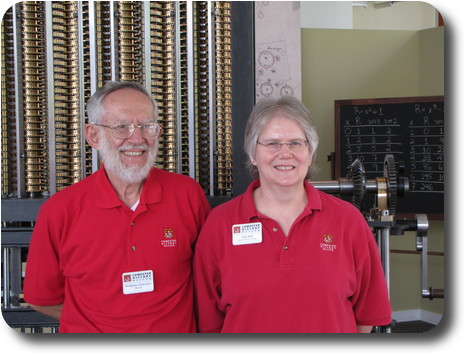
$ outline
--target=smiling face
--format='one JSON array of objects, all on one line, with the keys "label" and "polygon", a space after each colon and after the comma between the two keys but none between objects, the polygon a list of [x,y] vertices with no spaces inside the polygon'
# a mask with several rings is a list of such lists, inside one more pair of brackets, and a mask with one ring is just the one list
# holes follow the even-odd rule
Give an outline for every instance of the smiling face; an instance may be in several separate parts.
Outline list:
[{"label": "smiling face", "polygon": [[278,152],[264,145],[273,142],[281,143],[307,139],[300,125],[294,120],[287,117],[281,113],[277,113],[267,124],[263,129],[258,138],[259,143],[256,147],[254,158],[254,163],[258,169],[261,186],[267,187],[284,186],[282,187],[297,186],[302,186],[312,161],[311,155],[308,146],[299,151],[291,150],[285,143]]},{"label": "smiling face", "polygon": [[[156,159],[158,139],[147,139],[143,137],[139,128],[136,128],[132,135],[125,139],[115,138],[112,133],[111,129],[106,127],[92,126],[89,128],[100,129],[93,132],[96,139],[93,147],[99,150],[104,165],[107,172],[126,182],[135,183],[143,181],[147,176]],[[132,123],[136,125],[149,122],[154,122],[155,118],[155,113],[153,105],[148,97],[142,93],[130,88],[124,88],[108,94],[104,101],[103,105],[102,124],[110,126],[120,123]]]}]

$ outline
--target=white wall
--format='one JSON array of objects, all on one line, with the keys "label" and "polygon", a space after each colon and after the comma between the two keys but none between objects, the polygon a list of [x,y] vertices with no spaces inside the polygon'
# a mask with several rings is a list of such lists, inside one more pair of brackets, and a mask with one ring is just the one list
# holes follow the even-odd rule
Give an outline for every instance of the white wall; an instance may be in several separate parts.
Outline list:
[{"label": "white wall", "polygon": [[336,29],[353,29],[353,9],[351,1],[300,1],[301,7],[301,28],[313,28]]},{"label": "white wall", "polygon": [[367,8],[361,7],[353,7],[353,29],[368,29],[391,30],[422,30],[436,27],[438,23],[438,14],[436,9],[431,5],[425,2],[409,1],[404,1],[396,2],[391,6],[383,8],[376,8],[375,5],[383,2],[375,2],[369,1]]},{"label": "white wall", "polygon": [[[301,28],[308,28],[335,29],[370,29],[393,30],[421,30],[436,27],[438,20],[438,14],[436,9],[431,5],[425,2],[413,1],[405,1],[393,2],[392,6],[381,8],[376,8],[375,5],[388,2],[375,1],[301,1]],[[353,6],[353,3],[357,4],[362,6]]]}]

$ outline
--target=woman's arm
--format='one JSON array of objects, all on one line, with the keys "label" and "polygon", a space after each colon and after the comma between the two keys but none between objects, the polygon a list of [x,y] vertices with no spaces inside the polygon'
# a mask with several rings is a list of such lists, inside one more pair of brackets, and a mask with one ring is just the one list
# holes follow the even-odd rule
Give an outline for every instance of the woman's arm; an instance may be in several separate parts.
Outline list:
[{"label": "woman's arm", "polygon": [[364,326],[358,325],[357,327],[358,333],[371,333],[373,326]]}]

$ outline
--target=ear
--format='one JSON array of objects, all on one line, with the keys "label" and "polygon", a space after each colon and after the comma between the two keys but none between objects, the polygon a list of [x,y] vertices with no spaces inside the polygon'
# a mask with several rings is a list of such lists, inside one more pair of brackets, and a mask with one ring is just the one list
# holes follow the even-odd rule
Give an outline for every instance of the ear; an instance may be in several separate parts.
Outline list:
[{"label": "ear", "polygon": [[85,125],[85,137],[88,144],[95,149],[99,150],[100,140],[100,132],[98,128],[94,125],[89,123]]}]

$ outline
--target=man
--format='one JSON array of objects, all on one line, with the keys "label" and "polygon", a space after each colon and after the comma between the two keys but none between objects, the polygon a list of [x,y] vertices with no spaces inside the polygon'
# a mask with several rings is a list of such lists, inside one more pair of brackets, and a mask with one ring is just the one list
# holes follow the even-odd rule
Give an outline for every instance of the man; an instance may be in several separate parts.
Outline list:
[{"label": "man", "polygon": [[90,123],[85,126],[86,141],[98,151],[102,161],[101,169],[79,182],[53,195],[41,208],[33,234],[29,251],[24,288],[25,299],[35,310],[60,320],[60,332],[195,332],[196,325],[193,313],[193,290],[191,267],[193,245],[210,208],[202,189],[193,179],[152,167],[155,160],[161,130],[157,122],[157,105],[141,85],[130,82],[111,82],[96,92],[88,102],[87,109]]}]

